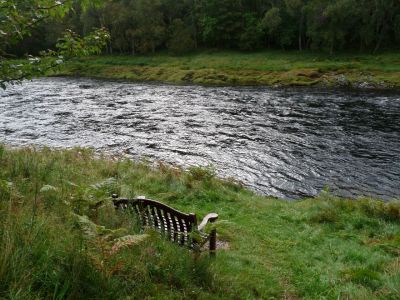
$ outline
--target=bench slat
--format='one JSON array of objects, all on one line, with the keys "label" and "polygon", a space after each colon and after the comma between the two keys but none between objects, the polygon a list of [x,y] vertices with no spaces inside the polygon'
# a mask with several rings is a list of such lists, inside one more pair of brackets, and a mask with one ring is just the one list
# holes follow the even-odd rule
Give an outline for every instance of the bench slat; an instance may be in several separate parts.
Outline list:
[{"label": "bench slat", "polygon": [[[116,199],[118,195],[113,195],[115,208],[129,211],[137,214],[141,227],[151,227],[167,238],[167,239],[180,245],[196,249],[197,241],[193,240],[191,235],[192,231],[200,230],[204,228],[207,222],[212,222],[219,218],[217,214],[208,214],[198,228],[196,214],[187,214],[179,211],[169,206],[155,200],[147,199],[142,196],[135,199]],[[215,247],[215,230],[211,237],[214,240],[210,244],[210,254],[214,253]],[[200,236],[207,240],[210,236],[201,231]]]}]

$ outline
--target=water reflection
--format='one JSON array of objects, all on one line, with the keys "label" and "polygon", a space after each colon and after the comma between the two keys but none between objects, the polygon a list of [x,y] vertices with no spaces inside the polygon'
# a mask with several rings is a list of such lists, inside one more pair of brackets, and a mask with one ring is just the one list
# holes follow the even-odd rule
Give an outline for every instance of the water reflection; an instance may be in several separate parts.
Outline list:
[{"label": "water reflection", "polygon": [[9,144],[16,145],[36,144],[57,147],[85,146],[116,153],[127,153],[135,158],[148,157],[153,160],[161,160],[185,166],[214,164],[221,176],[232,176],[261,193],[294,199],[306,195],[315,195],[327,184],[338,194],[346,196],[371,195],[387,199],[400,195],[400,96],[391,94],[335,92],[300,89],[275,90],[259,88],[217,88],[123,83],[117,82],[55,78],[36,80],[0,92],[0,139]]}]

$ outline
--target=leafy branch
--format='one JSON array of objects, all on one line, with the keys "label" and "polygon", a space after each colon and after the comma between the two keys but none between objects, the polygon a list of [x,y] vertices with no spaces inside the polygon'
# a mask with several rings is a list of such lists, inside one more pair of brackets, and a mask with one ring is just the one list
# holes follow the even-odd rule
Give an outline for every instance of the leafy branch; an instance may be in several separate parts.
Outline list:
[{"label": "leafy branch", "polygon": [[[42,51],[38,57],[28,56],[28,60],[20,61],[7,59],[7,47],[14,45],[25,37],[30,35],[32,29],[45,20],[49,18],[62,17],[72,8],[73,0],[0,0],[0,87],[5,89],[8,84],[12,84],[19,83],[23,80],[43,75],[47,72],[58,67],[72,57],[85,56],[100,53],[102,48],[105,46],[110,37],[108,31],[103,28],[97,29],[93,32],[85,37],[81,37],[68,29],[56,44],[56,50],[52,50]],[[82,5],[88,5],[95,0],[81,0]]]}]

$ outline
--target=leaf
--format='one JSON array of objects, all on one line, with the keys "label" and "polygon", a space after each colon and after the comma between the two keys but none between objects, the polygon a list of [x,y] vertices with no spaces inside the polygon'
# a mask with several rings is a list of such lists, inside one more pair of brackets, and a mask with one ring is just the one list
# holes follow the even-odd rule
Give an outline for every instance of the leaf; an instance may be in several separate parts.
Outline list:
[{"label": "leaf", "polygon": [[114,178],[109,178],[101,182],[93,184],[90,187],[96,190],[100,189],[104,187],[108,187],[114,185],[116,183],[116,179]]},{"label": "leaf", "polygon": [[73,182],[66,180],[64,180],[66,184],[67,184],[74,187],[80,187],[78,185]]},{"label": "leaf", "polygon": [[142,234],[140,235],[130,235],[124,236],[115,240],[115,242],[111,249],[110,254],[110,255],[114,255],[116,254],[122,249],[136,245],[140,244],[149,238],[149,234]]},{"label": "leaf", "polygon": [[10,189],[13,185],[13,183],[8,181],[2,180],[0,180],[0,187],[4,187],[8,189]]},{"label": "leaf", "polygon": [[51,191],[57,191],[57,188],[53,186],[49,185],[44,185],[40,190],[40,191],[38,192],[43,193]]},{"label": "leaf", "polygon": [[106,227],[102,226],[97,225],[91,221],[88,217],[89,216],[83,215],[83,216],[72,213],[72,214],[75,218],[81,229],[87,238],[94,238],[98,236],[105,228]]}]

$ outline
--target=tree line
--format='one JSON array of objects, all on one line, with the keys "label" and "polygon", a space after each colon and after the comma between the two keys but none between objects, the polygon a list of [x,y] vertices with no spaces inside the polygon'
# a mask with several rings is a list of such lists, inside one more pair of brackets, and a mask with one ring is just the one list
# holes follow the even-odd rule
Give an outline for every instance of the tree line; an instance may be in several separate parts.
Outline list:
[{"label": "tree line", "polygon": [[24,39],[10,51],[20,55],[25,52],[34,53],[41,49],[53,47],[64,30],[69,28],[81,35],[85,35],[97,27],[106,27],[112,36],[105,50],[109,53],[149,53],[166,49],[173,53],[179,54],[202,48],[234,49],[248,51],[270,48],[287,49],[304,49],[321,50],[331,52],[350,49],[375,52],[382,49],[397,48],[400,44],[400,0],[121,0],[101,1],[103,5],[82,10],[78,0],[73,8],[64,18],[45,22],[35,29],[31,36]]}]

